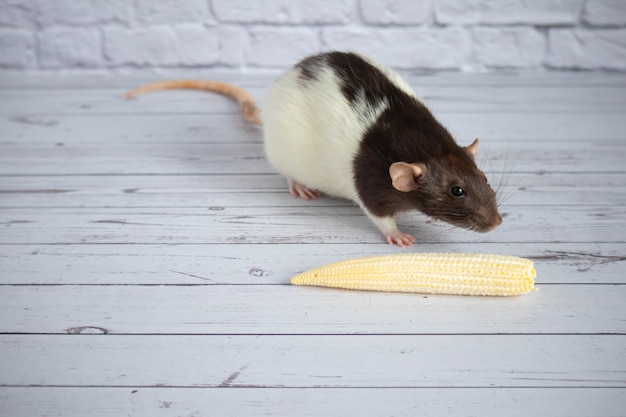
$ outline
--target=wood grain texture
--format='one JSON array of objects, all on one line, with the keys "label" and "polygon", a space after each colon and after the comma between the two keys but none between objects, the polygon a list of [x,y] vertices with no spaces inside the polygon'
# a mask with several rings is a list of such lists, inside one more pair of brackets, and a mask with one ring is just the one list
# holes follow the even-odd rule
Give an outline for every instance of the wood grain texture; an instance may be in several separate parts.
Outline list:
[{"label": "wood grain texture", "polygon": [[[82,143],[184,144],[203,143],[248,143],[261,141],[262,132],[258,127],[248,125],[234,109],[230,114],[165,114],[158,117],[143,114],[97,115],[0,115],[0,131],[3,135],[3,143],[10,142],[37,144],[45,146],[55,143],[77,144]],[[548,114],[538,111],[532,114],[506,113],[497,114],[476,112],[475,113],[447,112],[438,112],[438,118],[462,144],[478,137],[483,141],[479,149],[486,148],[497,142],[512,143],[529,140],[544,140],[557,141],[566,144],[570,141],[589,140],[625,140],[626,121],[621,113],[606,113],[595,111],[582,114],[560,113]]]},{"label": "wood grain texture", "polygon": [[[364,257],[373,254],[391,254],[400,252],[397,248],[381,242],[377,244],[240,244],[236,245],[176,244],[126,244],[4,245],[0,257],[4,273],[0,275],[0,284],[11,285],[205,285],[211,284],[246,285],[285,284],[288,278],[303,270],[350,258]],[[528,258],[534,261],[539,274],[538,284],[626,284],[626,243],[505,243],[443,242],[424,244],[403,251],[497,253]]]},{"label": "wood grain texture", "polygon": [[[603,387],[624,388],[626,384],[626,366],[621,360],[626,353],[626,335],[440,335],[432,336],[384,335],[233,336],[189,336],[127,335],[120,339],[116,336],[88,335],[57,336],[47,335],[0,335],[0,349],[5,359],[0,366],[0,385],[15,386],[103,386],[107,387],[150,386],[303,388],[334,387],[426,388],[447,387]],[[458,346],[463,346],[463,355],[457,355]],[[438,357],[446,357],[445,361],[432,360]]]},{"label": "wood grain texture", "polygon": [[4,388],[0,394],[0,406],[8,416],[36,416],[44,409],[63,410],[63,417],[82,417],[86,416],[117,417],[121,415],[199,416],[206,410],[211,410],[211,416],[218,417],[246,416],[257,417],[270,415],[298,417],[303,416],[335,417],[356,416],[409,416],[418,414],[432,416],[479,416],[504,414],[508,417],[546,416],[557,417],[619,417],[626,404],[626,389],[536,388],[446,388],[414,389],[408,388],[388,389],[366,388],[318,388],[314,389],[284,388],[267,389],[263,388],[201,388],[133,387],[115,388],[97,387],[83,388],[30,387],[26,388]]},{"label": "wood grain texture", "polygon": [[334,290],[319,288],[298,288],[288,285],[290,274],[281,278],[282,285],[230,285],[226,270],[218,282],[207,281],[204,285],[152,286],[147,287],[135,286],[8,286],[0,287],[0,297],[6,300],[0,308],[0,333],[65,334],[82,327],[104,329],[111,334],[402,334],[504,334],[515,333],[548,334],[593,333],[626,334],[626,321],[613,315],[622,308],[626,293],[626,285],[547,285],[537,284],[538,291],[513,298],[487,297],[439,296]]},{"label": "wood grain texture", "polygon": [[[276,243],[311,244],[334,243],[380,243],[384,241],[379,232],[358,207],[275,207],[229,207],[215,206],[209,201],[209,208],[125,209],[45,209],[5,209],[0,212],[0,225],[4,225],[5,231],[0,239],[0,243],[27,244],[76,244],[81,243],[114,244],[231,244]],[[413,234],[422,243],[461,242],[509,243],[516,242],[609,242],[626,243],[626,226],[618,222],[626,216],[626,207],[560,206],[516,206],[503,210],[504,224],[489,234],[474,233],[432,220],[420,214],[404,213],[397,216],[398,224],[405,232]]]},{"label": "wood grain texture", "polygon": [[[325,197],[305,202],[289,196],[286,180],[277,173],[259,175],[242,174],[224,175],[217,174],[197,175],[174,175],[42,176],[13,176],[9,178],[0,178],[0,207],[9,208],[120,208],[137,207],[141,208],[220,207],[250,207],[272,203],[280,207],[352,206],[351,202]],[[565,175],[553,172],[519,173],[487,173],[493,186],[498,190],[503,207],[534,204],[564,206],[570,205],[577,206],[582,205],[600,207],[626,204],[626,193],[616,192],[623,185],[626,174],[621,172],[601,173],[593,174],[586,172],[569,173]]]},{"label": "wood grain texture", "polygon": [[[93,144],[50,144],[45,146],[19,143],[0,144],[0,175],[112,175],[149,174],[153,175],[236,174],[244,172],[252,174],[271,174],[276,172],[264,158],[262,143],[175,144],[124,144],[116,145],[103,143]],[[584,172],[589,173],[624,172],[623,163],[626,158],[626,140],[570,141],[566,147],[561,142],[527,141],[510,144],[497,142],[484,149],[489,158],[478,161],[487,172],[560,173]]]},{"label": "wood grain texture", "polygon": [[[387,245],[365,215],[349,202],[326,198],[307,203],[290,197],[283,179],[264,161],[261,131],[244,123],[232,101],[201,92],[169,91],[124,101],[123,91],[161,77],[137,70],[125,76],[11,75],[0,78],[0,300],[0,415],[15,416],[231,416],[235,415],[338,416],[362,415],[429,416],[580,416],[621,417],[626,406],[626,167],[626,76],[618,74],[456,74],[406,74],[410,83],[462,145],[480,137],[479,162],[495,187],[501,184],[503,225],[491,234],[475,234],[438,223],[414,212],[399,215],[400,227],[418,237],[418,245],[401,250]],[[502,253],[533,259],[537,269],[537,292],[514,298],[433,296],[290,287],[289,277],[306,269],[343,259],[401,251]],[[275,74],[225,76],[221,79],[247,86],[259,101]],[[163,78],[180,78],[166,71]]]}]

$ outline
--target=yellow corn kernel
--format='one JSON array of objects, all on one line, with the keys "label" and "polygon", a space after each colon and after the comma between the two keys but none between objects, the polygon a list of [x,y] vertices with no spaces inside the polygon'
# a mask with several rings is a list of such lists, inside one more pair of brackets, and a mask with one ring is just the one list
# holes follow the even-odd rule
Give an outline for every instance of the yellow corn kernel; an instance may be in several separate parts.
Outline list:
[{"label": "yellow corn kernel", "polygon": [[382,255],[342,261],[319,267],[295,276],[290,280],[293,285],[310,285],[358,290],[439,294],[501,296],[507,296],[524,294],[534,290],[534,280],[536,272],[532,261],[518,257],[490,254],[446,253],[413,253],[409,254]]}]

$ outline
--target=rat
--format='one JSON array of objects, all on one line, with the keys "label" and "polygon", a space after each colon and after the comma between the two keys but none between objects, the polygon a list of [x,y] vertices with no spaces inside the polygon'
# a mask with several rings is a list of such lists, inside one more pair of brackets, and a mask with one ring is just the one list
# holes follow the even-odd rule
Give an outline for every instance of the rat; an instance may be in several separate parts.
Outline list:
[{"label": "rat", "polygon": [[269,87],[262,111],[256,106],[251,95],[241,87],[221,82],[193,80],[164,81],[135,89],[125,94],[129,99],[140,93],[171,88],[188,88],[205,90],[226,95],[237,100],[244,118],[254,124],[263,125],[265,153],[270,164],[287,179],[290,193],[305,200],[317,199],[321,193],[350,200],[357,204],[385,236],[388,243],[404,247],[416,242],[414,237],[399,230],[394,216],[400,211],[417,210],[431,217],[465,229],[481,232],[491,231],[502,223],[494,190],[490,186],[484,173],[480,171],[475,162],[479,139],[466,146],[459,146],[448,131],[434,116],[399,74],[367,57],[353,52],[325,52],[305,58],[288,70]]}]

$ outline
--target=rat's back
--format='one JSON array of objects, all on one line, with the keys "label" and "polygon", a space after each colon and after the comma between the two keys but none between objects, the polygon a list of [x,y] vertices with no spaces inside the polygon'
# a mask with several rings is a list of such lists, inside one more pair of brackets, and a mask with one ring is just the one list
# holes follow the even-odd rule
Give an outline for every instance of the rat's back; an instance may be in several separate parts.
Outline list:
[{"label": "rat's back", "polygon": [[409,87],[395,73],[364,58],[354,54],[334,52],[310,57],[289,70],[269,88],[261,114],[264,127],[265,149],[269,161],[281,174],[307,187],[331,195],[358,201],[353,175],[353,158],[357,153],[362,139],[366,131],[389,105],[383,93],[378,97],[365,96],[367,87],[362,80],[355,80],[354,85],[350,85],[353,67],[359,67],[356,71],[372,73],[400,90],[413,95]]}]

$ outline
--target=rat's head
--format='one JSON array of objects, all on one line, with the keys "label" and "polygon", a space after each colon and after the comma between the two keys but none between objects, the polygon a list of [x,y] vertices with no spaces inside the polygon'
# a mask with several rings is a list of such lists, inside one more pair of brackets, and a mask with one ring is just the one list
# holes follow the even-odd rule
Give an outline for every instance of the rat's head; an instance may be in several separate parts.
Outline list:
[{"label": "rat's head", "polygon": [[436,219],[445,221],[456,226],[480,232],[487,232],[494,229],[503,222],[498,210],[495,193],[488,183],[485,174],[479,170],[474,161],[477,149],[478,138],[471,145],[446,154],[441,158],[422,163],[416,163],[396,162],[391,165],[389,171],[393,186],[396,190],[405,193],[409,204],[426,214]]}]

